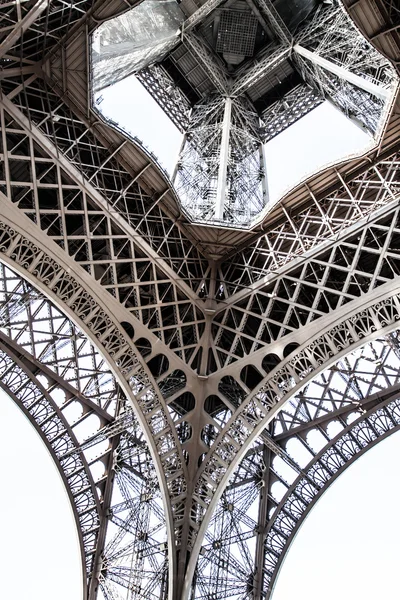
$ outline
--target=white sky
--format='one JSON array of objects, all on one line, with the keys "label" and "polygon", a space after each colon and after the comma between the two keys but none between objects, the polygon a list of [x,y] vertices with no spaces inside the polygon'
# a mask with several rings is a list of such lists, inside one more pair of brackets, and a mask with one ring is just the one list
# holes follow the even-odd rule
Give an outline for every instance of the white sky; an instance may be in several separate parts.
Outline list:
[{"label": "white sky", "polygon": [[[314,172],[321,167],[367,147],[372,141],[361,129],[347,119],[329,103],[325,102],[266,145],[266,161],[271,202],[275,201],[286,191],[306,176]],[[158,105],[135,77],[131,77],[101,91],[97,96],[103,98],[98,107],[104,115],[116,122],[124,129],[141,140],[145,146],[157,156],[162,166],[171,174],[175,165],[181,143],[182,136]]]},{"label": "white sky", "polygon": [[400,474],[398,464],[400,441],[399,431],[368,451],[343,473],[311,511],[303,526],[296,537],[278,578],[273,600],[378,600],[398,600],[400,594],[398,580],[400,522],[397,517],[400,492]]},{"label": "white sky", "polygon": [[0,597],[6,600],[82,600],[81,569],[76,528],[71,508],[60,476],[48,451],[26,417],[0,389],[0,445],[3,458],[1,478],[0,510],[1,520],[0,565]]},{"label": "white sky", "polygon": [[[380,444],[352,466],[328,491],[313,511],[298,535],[282,571],[273,600],[305,599],[326,600],[375,600],[378,596],[389,600],[399,597],[397,577],[398,550],[397,541],[400,537],[400,524],[396,517],[400,486],[397,461],[400,434]],[[0,437],[4,459],[2,476],[3,492],[0,496],[0,513],[2,517],[2,542],[0,551],[1,595],[9,600],[81,600],[80,563],[73,517],[60,477],[40,439],[23,415],[4,394],[0,396]],[[359,149],[369,141],[366,136],[328,104],[324,104],[267,145],[267,165],[271,194],[274,198],[316,168]],[[180,136],[169,122],[161,122],[157,106],[134,80],[128,79],[102,92],[103,102],[99,105],[105,114],[138,137],[160,158],[163,165],[171,172],[179,150]]]}]

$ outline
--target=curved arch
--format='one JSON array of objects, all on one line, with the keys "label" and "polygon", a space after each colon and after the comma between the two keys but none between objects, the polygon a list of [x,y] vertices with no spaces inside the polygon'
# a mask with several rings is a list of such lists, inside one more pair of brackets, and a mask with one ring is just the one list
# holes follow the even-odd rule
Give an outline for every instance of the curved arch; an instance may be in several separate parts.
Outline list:
[{"label": "curved arch", "polygon": [[225,590],[219,598],[269,597],[284,557],[298,529],[309,511],[336,477],[362,454],[381,440],[400,428],[400,341],[398,332],[366,344],[311,381],[277,417],[251,446],[228,483],[212,518],[201,549],[195,576],[197,584],[196,598],[204,599],[218,590]]},{"label": "curved arch", "polygon": [[79,451],[79,444],[68,422],[50,395],[38,380],[36,375],[28,371],[27,367],[7,345],[0,341],[0,386],[25,414],[40,436],[51,456],[61,477],[70,502],[76,526],[81,554],[82,571],[83,599],[87,594],[87,581],[93,566],[93,558],[96,547],[100,526],[100,518],[101,510],[98,494],[85,457]]},{"label": "curved arch", "polygon": [[351,350],[396,328],[400,319],[400,299],[397,286],[390,284],[379,288],[364,301],[363,310],[357,312],[346,305],[340,316],[336,314],[336,325],[326,327],[325,331],[314,329],[317,333],[285,359],[277,367],[272,370],[265,380],[243,399],[239,407],[219,434],[200,470],[193,494],[192,520],[200,524],[199,533],[194,545],[187,573],[186,588],[188,594],[202,540],[213,512],[227,482],[248,448],[282,407],[298,390],[341,356],[348,354]]},{"label": "curved arch", "polygon": [[[385,399],[347,427],[323,449],[305,469],[305,475],[301,475],[291,486],[289,491],[279,505],[273,519],[268,523],[266,537],[265,550],[264,586],[267,590],[265,598],[269,598],[272,592],[284,559],[297,532],[303,523],[307,515],[324,493],[335,480],[342,473],[356,460],[379,442],[400,429],[400,389],[398,388],[388,393]],[[296,502],[298,510],[295,521],[293,513],[288,517],[288,509],[292,502]],[[309,483],[310,479],[314,481],[319,478],[321,486],[319,490],[315,487],[311,491]]]},{"label": "curved arch", "polygon": [[[13,206],[7,205],[4,209],[7,215],[2,217],[0,236],[0,249],[2,253],[2,260],[12,265],[46,294],[62,306],[64,311],[72,316],[91,339],[100,347],[114,370],[125,393],[131,400],[136,411],[149,446],[160,482],[161,489],[166,499],[170,498],[172,502],[165,502],[169,534],[169,542],[172,548],[174,535],[173,519],[179,520],[183,511],[183,500],[173,502],[175,497],[182,498],[186,491],[185,471],[186,467],[175,429],[172,423],[166,403],[158,392],[154,379],[140,354],[135,352],[133,344],[122,328],[115,321],[115,317],[118,313],[118,305],[111,309],[112,297],[106,298],[107,310],[101,306],[105,303],[98,300],[90,290],[90,282],[81,283],[76,275],[72,276],[60,249],[56,246],[52,249],[54,258],[49,257],[45,245],[35,238],[34,243],[28,239],[29,227],[26,223],[24,234],[18,233],[23,223],[23,215],[14,213]],[[169,556],[172,572],[174,559],[172,551]],[[159,435],[160,430],[164,432],[163,437]],[[12,227],[6,223],[11,220]]]},{"label": "curved arch", "polygon": [[[168,562],[166,522],[159,484],[147,443],[128,401],[105,361],[83,333],[59,310],[30,284],[7,268],[0,264],[0,367],[2,378],[1,386],[26,413],[46,444],[61,473],[76,519],[84,564],[84,599],[94,599],[101,588],[105,597],[123,597],[122,589],[134,585],[142,585],[143,596],[149,599],[164,594],[168,583]],[[129,573],[128,565],[137,567]]]}]

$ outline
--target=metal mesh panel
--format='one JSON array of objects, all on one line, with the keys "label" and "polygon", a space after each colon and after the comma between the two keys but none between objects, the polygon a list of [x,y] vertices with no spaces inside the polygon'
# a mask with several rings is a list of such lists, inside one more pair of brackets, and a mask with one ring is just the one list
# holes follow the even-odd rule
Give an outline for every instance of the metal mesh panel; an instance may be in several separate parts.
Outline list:
[{"label": "metal mesh panel", "polygon": [[252,13],[227,10],[221,12],[221,20],[219,29],[216,50],[220,52],[243,56],[252,56],[254,52],[254,48],[257,28],[257,20]]}]

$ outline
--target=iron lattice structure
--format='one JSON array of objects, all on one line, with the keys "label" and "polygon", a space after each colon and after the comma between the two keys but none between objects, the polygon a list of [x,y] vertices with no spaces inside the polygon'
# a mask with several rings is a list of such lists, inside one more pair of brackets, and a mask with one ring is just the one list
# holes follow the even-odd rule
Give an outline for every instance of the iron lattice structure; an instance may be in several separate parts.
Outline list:
[{"label": "iron lattice structure", "polygon": [[[399,64],[398,11],[392,2],[363,0],[326,11],[314,5],[289,43],[304,79],[292,75],[290,88],[279,98],[255,111],[240,92],[250,80],[261,82],[275,60],[278,69],[291,32],[290,18],[279,13],[279,3],[256,2],[272,44],[260,45],[261,57],[236,67],[245,71],[231,78],[238,94],[221,99],[206,63],[217,59],[203,44],[204,32],[222,2],[181,3],[187,17],[177,46],[168,39],[168,52],[185,52],[188,45],[197,53],[197,66],[207,74],[201,101],[186,98],[185,110],[175,111],[183,90],[174,86],[170,107],[193,149],[205,118],[216,132],[230,107],[238,147],[261,184],[263,177],[254,160],[262,140],[275,135],[327,96],[369,128],[381,120],[375,146],[362,155],[325,169],[294,188],[250,228],[192,223],[182,206],[169,179],[139,142],[100,118],[92,104],[90,36],[109,18],[129,11],[136,1],[38,1],[1,3],[0,194],[0,384],[36,427],[59,469],[74,512],[82,556],[84,599],[269,599],[284,555],[309,510],[336,477],[361,454],[399,428],[400,212],[400,122],[395,70]],[[145,65],[139,74],[163,105],[168,72],[166,63]],[[356,35],[354,51],[343,31],[353,21],[370,42]],[[221,53],[250,52],[250,42],[238,49],[216,36]],[[228,152],[226,188],[236,180]],[[368,65],[359,48],[375,46]],[[195,210],[213,212],[205,196]],[[255,206],[262,196],[247,182]],[[205,109],[207,102],[215,103],[215,118]],[[370,92],[353,84],[363,77]],[[198,190],[214,191],[199,179]],[[330,60],[331,76],[320,74]],[[225,85],[224,65],[217,85]],[[318,24],[318,40],[309,35]],[[345,86],[342,69],[351,74]]]},{"label": "iron lattice structure", "polygon": [[184,140],[173,178],[183,207],[195,221],[203,222],[247,226],[269,206],[267,174],[263,144],[327,99],[372,135],[378,134],[395,74],[389,64],[359,33],[339,2],[324,4],[304,1],[301,11],[289,1],[288,6],[297,16],[286,14],[287,9],[280,7],[282,16],[271,1],[206,2],[208,15],[194,19],[178,9],[175,3],[158,3],[148,0],[131,11],[101,25],[92,36],[93,86],[95,91],[133,72],[184,134]]}]

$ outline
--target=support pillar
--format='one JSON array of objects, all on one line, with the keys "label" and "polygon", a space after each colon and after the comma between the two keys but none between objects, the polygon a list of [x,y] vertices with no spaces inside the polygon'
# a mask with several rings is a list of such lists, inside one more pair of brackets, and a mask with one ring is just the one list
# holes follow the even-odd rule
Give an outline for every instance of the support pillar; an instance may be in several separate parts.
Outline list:
[{"label": "support pillar", "polygon": [[218,178],[215,208],[215,218],[222,220],[223,219],[224,207],[226,197],[227,179],[227,174],[229,154],[229,141],[231,125],[231,118],[232,100],[226,97],[225,102],[220,151],[219,161]]},{"label": "support pillar", "polygon": [[215,223],[220,222],[238,224],[247,224],[260,213],[266,204],[265,181],[265,166],[260,148],[262,142],[259,135],[260,125],[258,116],[245,97],[230,97],[215,94],[206,98],[193,107],[190,117],[190,121],[173,180],[183,206],[196,220]]},{"label": "support pillar", "polygon": [[260,142],[259,148],[260,164],[261,182],[264,204],[264,206],[268,206],[269,202],[269,189],[268,185],[267,166],[265,154],[264,144]]}]

